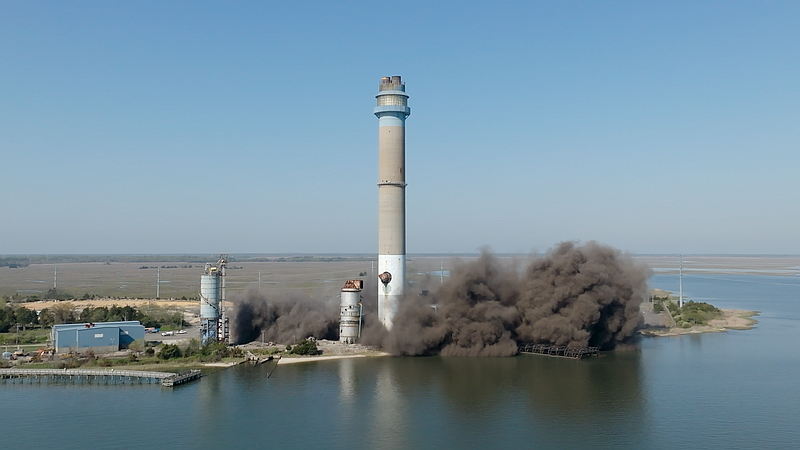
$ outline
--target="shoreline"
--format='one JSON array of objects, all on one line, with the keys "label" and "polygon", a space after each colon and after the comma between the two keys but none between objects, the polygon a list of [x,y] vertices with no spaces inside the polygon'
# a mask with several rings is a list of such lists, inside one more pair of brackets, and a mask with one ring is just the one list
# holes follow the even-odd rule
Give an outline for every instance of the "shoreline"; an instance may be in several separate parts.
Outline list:
[{"label": "shoreline", "polygon": [[281,365],[303,363],[321,361],[325,361],[357,358],[380,357],[390,356],[390,354],[385,352],[374,352],[367,354],[351,354],[310,356],[286,357],[282,357],[278,360],[277,365]]},{"label": "shoreline", "polygon": [[715,319],[709,320],[708,325],[696,326],[685,328],[674,327],[670,328],[649,328],[640,330],[639,334],[646,337],[667,337],[706,333],[725,332],[731,330],[747,330],[754,329],[758,321],[752,317],[759,315],[758,311],[743,310],[737,309],[720,309],[723,313],[721,317]]}]

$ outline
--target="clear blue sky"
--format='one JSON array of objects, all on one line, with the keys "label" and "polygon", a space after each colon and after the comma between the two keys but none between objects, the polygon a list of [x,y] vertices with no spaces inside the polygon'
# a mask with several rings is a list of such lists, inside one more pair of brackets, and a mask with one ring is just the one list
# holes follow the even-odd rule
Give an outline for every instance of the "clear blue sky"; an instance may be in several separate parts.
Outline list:
[{"label": "clear blue sky", "polygon": [[563,240],[597,241],[634,253],[800,253],[800,2],[475,2],[227,2],[73,2],[1,1],[0,10],[0,170],[4,194],[0,199],[0,253],[171,253],[376,252],[377,242],[377,121],[372,112],[380,76],[402,75],[413,113],[407,122],[407,217],[409,253],[473,252],[486,244],[498,252],[544,251]]}]

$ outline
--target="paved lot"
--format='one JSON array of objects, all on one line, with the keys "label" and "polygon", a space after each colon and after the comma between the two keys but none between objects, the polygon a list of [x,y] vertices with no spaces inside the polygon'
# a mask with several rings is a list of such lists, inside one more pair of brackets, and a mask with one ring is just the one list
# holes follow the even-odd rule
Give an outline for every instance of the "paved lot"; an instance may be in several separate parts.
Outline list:
[{"label": "paved lot", "polygon": [[162,336],[161,332],[155,333],[145,333],[145,341],[155,341],[173,344],[185,341],[194,338],[199,339],[200,337],[199,327],[193,326],[188,326],[185,328],[186,334],[175,334],[171,336]]}]

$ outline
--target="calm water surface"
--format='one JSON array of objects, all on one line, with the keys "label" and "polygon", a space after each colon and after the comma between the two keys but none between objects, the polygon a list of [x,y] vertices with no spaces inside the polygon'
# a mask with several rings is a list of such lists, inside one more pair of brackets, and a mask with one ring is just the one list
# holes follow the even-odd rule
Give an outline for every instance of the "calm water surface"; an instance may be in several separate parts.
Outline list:
[{"label": "calm water surface", "polygon": [[[228,448],[254,447],[379,449],[426,448],[434,449],[495,448],[661,448],[800,448],[800,345],[800,278],[738,275],[684,276],[684,292],[689,298],[723,307],[762,311],[756,330],[643,340],[641,350],[611,353],[590,360],[576,361],[524,355],[512,358],[370,358],[280,366],[268,380],[266,367],[237,367],[208,376],[197,382],[171,390],[150,386],[0,385],[4,413],[0,428],[4,448]],[[678,292],[676,275],[654,275],[651,286]]]}]

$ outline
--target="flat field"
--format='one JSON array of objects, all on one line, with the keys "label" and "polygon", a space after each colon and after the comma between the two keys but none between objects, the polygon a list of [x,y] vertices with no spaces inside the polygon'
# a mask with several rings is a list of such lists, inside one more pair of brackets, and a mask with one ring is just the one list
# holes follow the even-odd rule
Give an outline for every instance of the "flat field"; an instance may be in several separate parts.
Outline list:
[{"label": "flat field", "polygon": [[[203,264],[155,262],[150,263],[92,263],[36,264],[19,268],[0,267],[0,295],[11,295],[18,293],[25,295],[35,294],[40,297],[54,285],[54,274],[57,266],[57,289],[80,298],[87,293],[110,298],[156,298],[157,282],[160,273],[160,299],[197,298],[199,294],[200,278],[204,270]],[[226,284],[228,291],[242,291],[249,286],[259,287],[259,272],[261,272],[261,289],[309,289],[328,284],[339,289],[346,279],[358,278],[359,273],[370,270],[370,263],[363,261],[348,262],[259,262],[230,264],[236,267],[227,269]]]},{"label": "flat field", "polygon": [[[0,296],[10,296],[16,293],[26,296],[35,294],[41,298],[47,290],[53,287],[55,270],[57,266],[57,288],[78,298],[88,294],[108,299],[151,299],[156,297],[157,273],[160,269],[160,298],[166,300],[197,299],[204,265],[198,263],[158,262],[155,256],[153,262],[119,263],[89,263],[35,264],[19,268],[0,267]],[[331,261],[302,261],[232,262],[227,272],[227,291],[229,297],[248,288],[259,289],[265,293],[294,291],[318,298],[337,296],[345,280],[362,278],[369,286],[377,275],[377,263],[374,268],[371,260],[345,259]],[[800,256],[702,256],[684,255],[684,273],[717,273],[783,275],[791,276],[800,274]],[[408,263],[408,280],[416,289],[432,289],[440,283],[440,268],[447,275],[457,261],[468,261],[476,257],[429,256],[409,256]],[[646,263],[658,273],[677,273],[679,256],[637,256],[636,259]],[[511,264],[516,262],[522,270],[527,264],[527,256],[501,256],[502,261]]]},{"label": "flat field", "polygon": [[[204,271],[204,265],[196,263],[154,262],[120,263],[87,263],[34,264],[18,268],[0,267],[0,296],[10,296],[16,293],[25,296],[35,295],[41,298],[53,286],[57,267],[57,290],[71,294],[78,299],[88,294],[108,299],[147,299],[156,298],[156,288],[160,273],[160,298],[168,300],[197,299],[199,295],[200,278]],[[316,296],[338,295],[345,281],[352,279],[370,279],[377,276],[377,263],[374,268],[371,261],[360,259],[334,261],[290,262],[285,261],[253,262],[231,262],[227,271],[226,286],[228,295],[243,291],[249,287],[267,293],[271,291],[278,292],[297,291]],[[432,276],[423,272],[438,271],[442,264],[451,264],[450,258],[420,258],[417,264],[415,258],[409,258],[408,276],[411,283],[418,283]]]}]

